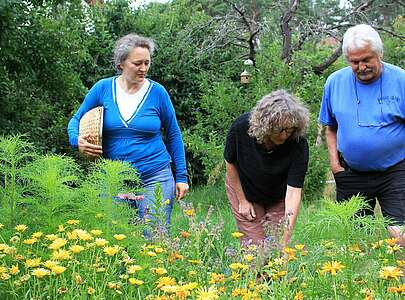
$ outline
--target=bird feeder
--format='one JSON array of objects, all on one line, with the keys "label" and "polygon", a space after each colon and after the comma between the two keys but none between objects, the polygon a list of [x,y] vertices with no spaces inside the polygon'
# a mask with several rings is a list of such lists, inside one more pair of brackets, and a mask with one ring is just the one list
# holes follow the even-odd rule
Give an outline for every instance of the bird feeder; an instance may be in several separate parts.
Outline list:
[{"label": "bird feeder", "polygon": [[240,74],[240,80],[241,84],[248,84],[250,80],[251,76],[250,73],[245,70]]}]

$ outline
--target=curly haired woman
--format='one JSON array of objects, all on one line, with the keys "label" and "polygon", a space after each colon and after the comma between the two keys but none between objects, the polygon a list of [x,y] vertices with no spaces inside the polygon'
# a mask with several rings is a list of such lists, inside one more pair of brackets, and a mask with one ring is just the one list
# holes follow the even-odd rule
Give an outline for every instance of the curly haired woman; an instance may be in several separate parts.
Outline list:
[{"label": "curly haired woman", "polygon": [[276,237],[285,245],[289,242],[299,211],[304,180],[308,165],[308,144],[304,135],[309,123],[309,114],[307,109],[293,96],[282,90],[278,90],[263,97],[256,105],[251,112],[243,114],[234,121],[228,133],[224,154],[226,165],[226,186],[227,194],[239,231],[243,232],[242,244],[262,244],[266,237],[265,227],[279,228],[281,224],[286,224],[283,236]]}]

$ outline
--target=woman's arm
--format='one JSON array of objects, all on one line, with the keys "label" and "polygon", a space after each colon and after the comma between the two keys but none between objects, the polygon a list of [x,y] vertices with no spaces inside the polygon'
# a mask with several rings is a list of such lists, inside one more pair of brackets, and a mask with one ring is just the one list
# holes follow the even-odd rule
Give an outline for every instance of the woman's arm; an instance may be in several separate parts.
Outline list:
[{"label": "woman's arm", "polygon": [[254,220],[256,218],[256,214],[254,208],[254,206],[247,200],[242,188],[240,180],[238,171],[235,165],[232,164],[225,161],[226,165],[226,174],[229,180],[229,182],[236,194],[239,203],[238,208],[239,213],[245,217],[250,221]]},{"label": "woman's arm", "polygon": [[85,113],[94,108],[98,106],[102,105],[100,98],[103,91],[103,87],[104,83],[112,85],[110,82],[105,82],[105,80],[101,80],[94,85],[89,91],[85,97],[84,101],[76,112],[72,117],[69,122],[67,130],[68,130],[69,142],[72,148],[76,149],[81,147],[86,141],[82,139],[79,142],[79,130],[80,120]]},{"label": "woman's arm", "polygon": [[184,145],[180,128],[177,121],[174,108],[172,104],[169,96],[166,90],[162,88],[161,111],[161,118],[163,126],[166,131],[167,145],[168,151],[171,157],[174,164],[175,170],[176,194],[176,198],[179,200],[183,198],[187,193],[189,189],[187,172]]},{"label": "woman's arm", "polygon": [[287,185],[287,190],[285,200],[285,211],[286,225],[284,233],[284,237],[283,242],[285,247],[289,242],[299,213],[302,193],[302,188],[298,188]]}]

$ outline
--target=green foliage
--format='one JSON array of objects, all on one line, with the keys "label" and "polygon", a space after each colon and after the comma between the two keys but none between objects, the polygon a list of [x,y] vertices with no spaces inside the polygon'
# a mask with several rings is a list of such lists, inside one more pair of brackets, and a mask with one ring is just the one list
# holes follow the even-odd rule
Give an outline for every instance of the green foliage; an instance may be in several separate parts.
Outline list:
[{"label": "green foliage", "polygon": [[189,299],[207,299],[207,295],[215,299],[229,299],[249,297],[268,299],[362,299],[369,295],[379,299],[401,299],[401,281],[404,249],[395,244],[395,239],[388,239],[384,222],[380,219],[374,220],[370,218],[358,219],[352,217],[364,205],[358,196],[343,204],[324,202],[321,207],[308,206],[303,208],[294,232],[293,241],[289,246],[282,249],[256,246],[239,247],[239,238],[233,234],[235,226],[229,207],[210,206],[194,208],[190,203],[201,203],[201,197],[210,197],[209,202],[223,202],[225,195],[219,192],[216,187],[206,187],[191,195],[188,202],[180,202],[181,209],[177,207],[173,232],[152,243],[142,238],[139,229],[143,227],[132,224],[126,227],[104,215],[86,219],[79,215],[74,219],[69,219],[65,212],[61,212],[59,226],[48,226],[40,224],[30,224],[31,219],[25,219],[17,226],[11,227],[7,219],[2,219],[0,226],[0,254],[2,258],[0,288],[0,299],[24,299],[41,298],[86,299],[90,297],[114,299],[142,299],[186,294]]},{"label": "green foliage", "polygon": [[[69,118],[81,102],[87,90],[101,78],[113,75],[112,52],[116,39],[131,32],[151,37],[156,41],[157,47],[149,74],[151,78],[163,84],[170,93],[180,125],[185,130],[186,150],[194,183],[213,182],[222,175],[223,167],[222,151],[227,130],[232,121],[242,112],[249,111],[262,96],[276,89],[283,88],[297,95],[311,110],[312,118],[316,119],[321,99],[323,83],[330,73],[346,65],[342,57],[322,75],[315,75],[310,67],[319,64],[329,57],[334,49],[319,42],[324,36],[309,36],[301,48],[294,52],[291,63],[287,66],[280,58],[282,46],[278,23],[286,3],[270,8],[271,4],[267,1],[234,1],[238,5],[242,5],[249,16],[258,12],[260,46],[258,46],[255,68],[242,64],[247,54],[245,29],[224,34],[222,21],[228,14],[237,15],[229,4],[217,1],[175,0],[165,4],[155,3],[139,9],[132,8],[127,0],[108,1],[102,5],[93,5],[85,8],[80,0],[68,1],[19,1],[0,1],[0,46],[2,53],[0,60],[0,94],[3,108],[0,112],[0,134],[25,133],[40,151],[48,150],[54,153],[69,153],[67,141],[66,128]],[[296,14],[297,29],[293,34],[293,44],[320,20],[343,12],[336,7],[337,1],[316,3],[303,1]],[[403,47],[401,40],[384,34],[385,50],[385,60],[401,66]],[[246,68],[252,75],[251,83],[246,86],[240,86],[239,75]],[[403,34],[403,19],[400,15],[393,21],[392,29],[399,34]],[[308,136],[311,144],[316,140],[316,124],[313,120]],[[394,19],[391,11],[382,13],[385,24]]]},{"label": "green foliage", "polygon": [[327,200],[323,200],[321,207],[317,210],[316,215],[310,215],[300,218],[300,222],[303,222],[302,227],[299,231],[298,235],[304,234],[303,238],[314,244],[318,243],[321,239],[330,240],[341,240],[350,243],[360,240],[366,241],[372,240],[374,235],[384,230],[387,224],[382,218],[365,217],[355,216],[357,212],[368,206],[363,197],[354,196],[348,201],[338,203]]},{"label": "green foliage", "polygon": [[329,170],[329,166],[328,153],[326,149],[322,147],[318,147],[313,144],[310,144],[309,151],[309,164],[307,173],[305,178],[304,189],[304,200],[308,202],[313,202],[321,198],[323,194],[326,182],[327,174]]},{"label": "green foliage", "polygon": [[23,196],[26,190],[23,184],[22,170],[27,162],[31,160],[33,156],[32,149],[32,144],[28,143],[21,136],[15,135],[17,136],[0,137],[0,183],[0,214],[10,221],[11,225],[15,225],[19,219],[18,209],[18,205],[25,202]]},{"label": "green foliage", "polygon": [[0,138],[0,163],[1,167],[0,192],[0,214],[13,226],[22,220],[28,224],[35,226],[42,225],[52,227],[64,222],[63,218],[69,217],[74,218],[82,218],[92,224],[96,221],[94,215],[107,216],[110,220],[117,219],[117,224],[128,224],[129,217],[133,217],[134,211],[125,205],[121,206],[113,203],[112,199],[119,193],[134,193],[141,192],[140,185],[140,180],[132,166],[128,163],[123,163],[118,161],[100,160],[93,163],[89,174],[84,174],[72,158],[55,154],[40,155],[36,154],[32,146],[20,136],[13,136]]}]

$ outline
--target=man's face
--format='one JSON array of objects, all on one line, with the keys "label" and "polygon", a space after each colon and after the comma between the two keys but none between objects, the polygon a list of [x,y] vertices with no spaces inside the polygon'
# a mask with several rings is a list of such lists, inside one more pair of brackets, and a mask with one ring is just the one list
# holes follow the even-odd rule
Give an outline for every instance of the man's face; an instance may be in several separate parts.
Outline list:
[{"label": "man's face", "polygon": [[347,60],[351,67],[353,72],[358,80],[363,83],[369,83],[379,78],[382,69],[381,58],[370,46],[366,46],[366,47],[355,50],[348,50]]}]

